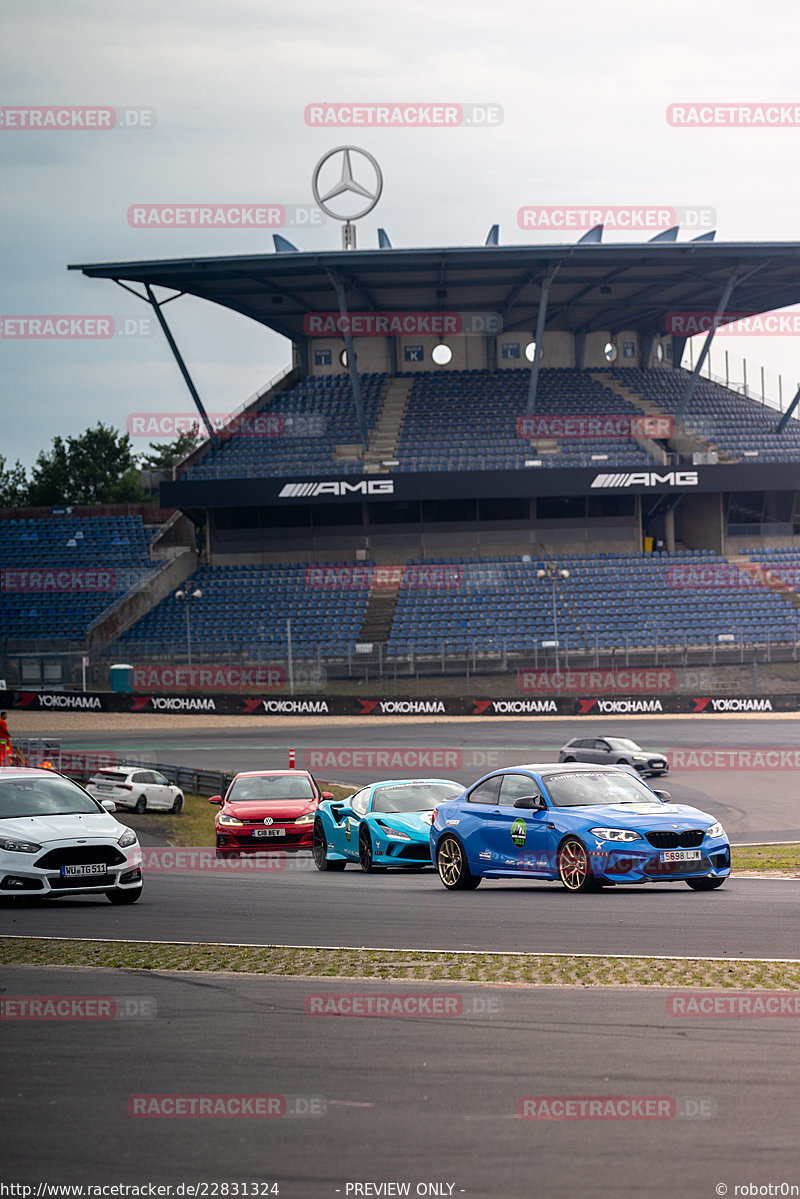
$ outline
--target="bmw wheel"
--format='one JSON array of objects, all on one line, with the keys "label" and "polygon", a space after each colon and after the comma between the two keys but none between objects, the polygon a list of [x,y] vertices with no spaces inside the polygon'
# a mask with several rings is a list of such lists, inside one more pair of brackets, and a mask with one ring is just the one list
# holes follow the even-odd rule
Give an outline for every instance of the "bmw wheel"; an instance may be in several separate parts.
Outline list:
[{"label": "bmw wheel", "polygon": [[140,795],[134,806],[134,812],[138,814],[142,814],[146,812],[147,806],[147,802],[144,795]]},{"label": "bmw wheel", "polygon": [[347,863],[343,860],[329,860],[327,856],[328,846],[321,820],[316,820],[314,825],[313,832],[312,854],[314,863],[317,869],[321,871],[343,871]]},{"label": "bmw wheel", "polygon": [[570,837],[563,842],[559,849],[557,857],[557,863],[559,878],[565,889],[575,892],[582,892],[601,889],[602,883],[593,876],[588,853],[582,843],[576,838]]},{"label": "bmw wheel", "polygon": [[472,875],[468,867],[465,853],[461,844],[453,835],[447,834],[439,841],[436,852],[436,863],[440,879],[447,889],[474,889],[481,883],[481,876]]},{"label": "bmw wheel", "polygon": [[716,889],[722,886],[726,880],[724,876],[723,878],[694,878],[685,880],[687,884],[691,889],[699,891],[708,891]]}]

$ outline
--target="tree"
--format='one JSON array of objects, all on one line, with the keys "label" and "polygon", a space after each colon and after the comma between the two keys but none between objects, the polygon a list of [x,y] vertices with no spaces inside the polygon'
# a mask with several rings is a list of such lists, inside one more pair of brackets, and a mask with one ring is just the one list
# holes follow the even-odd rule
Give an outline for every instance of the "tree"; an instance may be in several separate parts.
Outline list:
[{"label": "tree", "polygon": [[128,433],[118,433],[111,427],[99,423],[78,437],[54,437],[51,451],[41,451],[32,469],[28,501],[32,505],[86,504],[137,501],[143,498],[136,462]]},{"label": "tree", "polygon": [[28,485],[25,470],[18,459],[14,466],[6,468],[6,458],[0,454],[0,507],[18,507],[25,506],[28,501]]},{"label": "tree", "polygon": [[188,454],[201,444],[202,438],[191,432],[181,432],[175,440],[164,444],[150,442],[149,447],[152,452],[142,458],[142,468],[156,470],[170,470]]}]

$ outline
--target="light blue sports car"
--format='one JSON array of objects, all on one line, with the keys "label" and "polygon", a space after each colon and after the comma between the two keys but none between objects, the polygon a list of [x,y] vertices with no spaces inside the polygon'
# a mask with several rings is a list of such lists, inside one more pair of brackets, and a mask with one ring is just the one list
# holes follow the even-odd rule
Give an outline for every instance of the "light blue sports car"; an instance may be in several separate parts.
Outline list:
[{"label": "light blue sports car", "polygon": [[358,862],[364,872],[387,866],[420,868],[431,864],[430,833],[432,814],[437,805],[461,793],[463,786],[451,780],[426,778],[378,781],[362,788],[345,801],[326,800],[318,805],[313,832],[313,859],[318,870],[343,870],[348,862]]}]

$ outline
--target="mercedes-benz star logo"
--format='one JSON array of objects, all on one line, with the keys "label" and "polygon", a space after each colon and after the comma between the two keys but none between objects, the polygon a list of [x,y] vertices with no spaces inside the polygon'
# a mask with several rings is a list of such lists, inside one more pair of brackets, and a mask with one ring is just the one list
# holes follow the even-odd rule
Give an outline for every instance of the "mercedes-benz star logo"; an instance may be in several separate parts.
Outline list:
[{"label": "mercedes-benz star logo", "polygon": [[268,816],[263,821],[264,825],[269,826],[273,824],[273,818]]},{"label": "mercedes-benz star logo", "polygon": [[[381,197],[383,185],[383,177],[381,169],[375,158],[365,150],[354,146],[340,146],[330,151],[320,159],[315,168],[312,179],[312,187],[314,198],[321,209],[335,220],[350,221],[361,218],[373,209]],[[320,173],[327,162],[339,154],[343,154],[340,180],[321,194],[319,186]],[[367,205],[360,210],[352,213],[335,212],[328,206],[327,201],[349,194],[368,199]],[[375,180],[371,188],[358,183],[353,176],[351,153],[362,157],[371,165],[375,173]]]}]

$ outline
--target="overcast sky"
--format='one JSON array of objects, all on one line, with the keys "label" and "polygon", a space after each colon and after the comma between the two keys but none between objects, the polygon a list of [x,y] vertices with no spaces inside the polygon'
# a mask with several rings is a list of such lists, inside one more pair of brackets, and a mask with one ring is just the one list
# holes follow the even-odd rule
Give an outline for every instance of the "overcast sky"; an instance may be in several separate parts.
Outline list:
[{"label": "overcast sky", "polygon": [[[351,141],[376,155],[385,173],[384,194],[376,210],[359,223],[359,246],[377,246],[377,225],[385,226],[395,246],[480,245],[496,221],[504,244],[557,240],[520,230],[516,214],[523,204],[711,205],[717,212],[718,240],[793,240],[798,234],[796,173],[800,127],[681,129],[667,124],[666,106],[681,101],[800,101],[796,51],[800,20],[797,7],[778,0],[720,5],[692,0],[648,7],[635,0],[587,3],[382,0],[362,2],[147,0],[128,5],[111,0],[6,0],[1,56],[3,106],[80,105],[155,110],[155,127],[96,131],[0,129],[2,164],[2,315],[104,314],[145,317],[150,310],[112,284],[66,271],[66,264],[273,251],[268,230],[131,228],[127,216],[130,205],[169,203],[311,204],[312,167],[327,149]],[[101,419],[122,429],[132,411],[192,412],[191,400],[159,333],[123,341],[0,339],[3,391],[1,454],[29,465],[55,434],[76,434]],[[236,407],[290,361],[290,343],[245,318],[187,297],[166,310],[208,411],[225,413]],[[474,102],[501,105],[504,122],[491,128],[312,129],[305,121],[305,105],[320,101]],[[748,346],[751,361],[800,378],[800,353],[795,342],[776,338]],[[319,228],[282,231],[302,250],[339,247],[339,227],[329,223]]]}]

